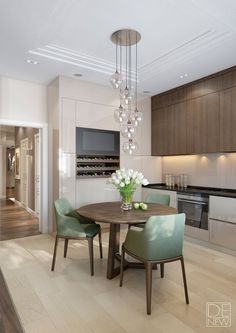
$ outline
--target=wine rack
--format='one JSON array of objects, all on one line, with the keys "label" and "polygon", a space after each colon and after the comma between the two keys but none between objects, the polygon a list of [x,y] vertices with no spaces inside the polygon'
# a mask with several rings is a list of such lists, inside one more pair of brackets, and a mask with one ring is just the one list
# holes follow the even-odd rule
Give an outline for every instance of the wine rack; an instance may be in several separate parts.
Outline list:
[{"label": "wine rack", "polygon": [[87,156],[77,155],[76,166],[76,172],[77,178],[83,179],[88,178],[107,178],[111,176],[111,174],[120,168],[120,157],[118,156]]}]

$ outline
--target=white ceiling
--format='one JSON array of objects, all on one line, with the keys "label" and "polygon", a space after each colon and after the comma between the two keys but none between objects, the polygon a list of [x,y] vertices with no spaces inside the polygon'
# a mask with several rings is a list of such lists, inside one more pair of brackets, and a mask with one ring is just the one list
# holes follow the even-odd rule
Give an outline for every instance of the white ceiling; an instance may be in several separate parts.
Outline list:
[{"label": "white ceiling", "polygon": [[[0,75],[46,84],[60,74],[71,76],[75,73],[83,73],[82,79],[103,84],[108,84],[109,76],[113,72],[115,57],[115,47],[110,40],[111,33],[121,28],[131,28],[140,32],[142,37],[139,46],[139,91],[150,90],[150,96],[226,68],[236,65],[236,0],[148,0],[144,1],[126,0],[115,1],[107,0],[0,0]],[[25,63],[27,58],[36,60],[40,63],[36,65]],[[187,72],[188,77],[179,78]]]}]

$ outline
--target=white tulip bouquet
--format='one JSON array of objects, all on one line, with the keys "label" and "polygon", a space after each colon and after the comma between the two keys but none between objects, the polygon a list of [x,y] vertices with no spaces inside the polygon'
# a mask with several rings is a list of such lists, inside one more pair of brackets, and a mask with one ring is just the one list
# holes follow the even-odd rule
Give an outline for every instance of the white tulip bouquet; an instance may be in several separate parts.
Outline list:
[{"label": "white tulip bouquet", "polygon": [[135,171],[131,169],[127,169],[127,170],[123,168],[123,169],[118,170],[114,173],[112,174],[110,179],[109,180],[110,183],[114,185],[119,191],[123,202],[122,207],[125,211],[126,210],[132,209],[132,197],[134,192],[139,185],[148,185],[149,183],[148,181],[141,172]]}]

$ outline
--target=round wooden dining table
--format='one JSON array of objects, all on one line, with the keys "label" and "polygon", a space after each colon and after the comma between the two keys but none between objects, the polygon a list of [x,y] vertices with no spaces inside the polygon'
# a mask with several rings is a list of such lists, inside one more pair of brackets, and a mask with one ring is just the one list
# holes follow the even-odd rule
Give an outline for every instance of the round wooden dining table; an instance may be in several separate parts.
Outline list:
[{"label": "round wooden dining table", "polygon": [[[80,215],[101,223],[110,223],[109,244],[108,251],[107,274],[107,278],[111,279],[118,275],[120,271],[120,266],[116,266],[116,258],[118,263],[120,260],[120,253],[119,255],[120,247],[120,226],[124,224],[134,224],[145,223],[151,215],[152,216],[169,215],[176,214],[177,210],[175,208],[159,204],[148,203],[148,210],[134,209],[127,211],[121,210],[121,202],[103,202],[101,203],[91,204],[83,206],[78,209],[77,210]],[[130,262],[126,261],[125,264],[125,268],[131,267],[136,268],[144,267],[141,263]]]}]

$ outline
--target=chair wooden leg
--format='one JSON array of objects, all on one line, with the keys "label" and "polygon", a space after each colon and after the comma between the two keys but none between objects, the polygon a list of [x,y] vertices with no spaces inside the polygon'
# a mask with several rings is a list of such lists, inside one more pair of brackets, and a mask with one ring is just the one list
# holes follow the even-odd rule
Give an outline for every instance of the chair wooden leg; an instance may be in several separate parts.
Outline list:
[{"label": "chair wooden leg", "polygon": [[100,255],[101,260],[103,257],[102,240],[101,235],[101,227],[98,234],[99,239],[99,243]]},{"label": "chair wooden leg", "polygon": [[189,304],[189,299],[187,285],[186,275],[185,270],[184,259],[182,256],[180,260],[181,262],[182,272],[183,278],[184,288],[185,294],[186,304]]},{"label": "chair wooden leg", "polygon": [[93,246],[93,238],[91,237],[89,238],[88,239],[89,252],[90,262],[90,266],[91,276],[95,275],[94,274],[94,261]]},{"label": "chair wooden leg", "polygon": [[160,267],[161,278],[164,278],[164,263],[162,263],[161,262]]},{"label": "chair wooden leg", "polygon": [[64,249],[64,258],[66,258],[67,254],[68,245],[69,239],[67,238],[65,238]]},{"label": "chair wooden leg", "polygon": [[124,262],[125,251],[122,245],[121,261],[120,264],[120,287],[122,287],[123,283],[123,278]]},{"label": "chair wooden leg", "polygon": [[150,262],[146,262],[145,264],[146,268],[146,298],[147,314],[150,315],[151,313],[151,302],[152,284],[152,264]]},{"label": "chair wooden leg", "polygon": [[58,236],[56,235],[54,247],[53,259],[52,262],[51,271],[54,271],[55,264],[57,251],[58,240]]}]

